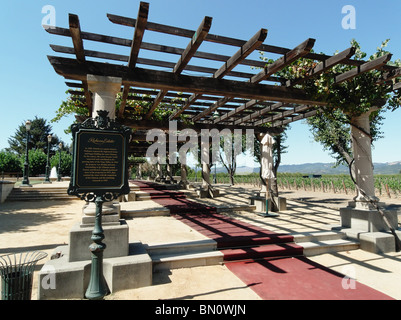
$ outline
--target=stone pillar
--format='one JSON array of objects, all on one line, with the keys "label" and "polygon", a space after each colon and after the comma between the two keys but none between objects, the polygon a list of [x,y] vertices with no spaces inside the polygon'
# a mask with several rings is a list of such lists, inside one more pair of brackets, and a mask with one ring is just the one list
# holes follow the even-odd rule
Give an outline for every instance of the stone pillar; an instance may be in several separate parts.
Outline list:
[{"label": "stone pillar", "polygon": [[357,196],[354,198],[355,202],[355,208],[364,210],[364,209],[368,210],[373,207],[369,204],[369,200],[376,202],[380,201],[375,195],[372,154],[371,149],[370,126],[370,122],[369,118],[371,111],[370,111],[352,119],[351,124],[352,145],[354,158],[354,165],[355,179],[357,184],[363,193],[358,190]]},{"label": "stone pillar", "polygon": [[108,117],[113,120],[115,119],[115,108],[116,94],[121,90],[122,80],[121,78],[111,77],[92,75],[87,75],[87,81],[89,90],[93,93],[93,105],[92,116],[96,118],[98,110],[105,110],[109,112]]},{"label": "stone pillar", "polygon": [[[108,117],[113,120],[115,119],[115,109],[116,95],[121,89],[122,80],[121,78],[92,75],[87,75],[87,81],[89,90],[93,93],[93,101],[92,118],[98,117],[97,110],[105,110],[109,112]],[[115,203],[106,202],[103,206],[103,215],[113,215],[103,219],[104,224],[111,223],[119,224],[120,212],[120,206],[117,200]],[[96,209],[94,202],[90,202],[84,206],[83,210],[84,216],[82,219],[82,225],[94,224],[94,220]]]},{"label": "stone pillar", "polygon": [[[386,210],[386,217],[389,225],[385,222],[380,213],[371,202],[378,204],[379,199],[375,195],[372,156],[371,149],[370,126],[369,116],[373,109],[368,112],[351,119],[351,127],[352,143],[354,159],[354,170],[356,183],[360,189],[353,201],[348,204],[348,207],[340,208],[341,224],[341,230],[346,233],[347,237],[353,239],[357,239],[360,243],[360,248],[371,252],[378,253],[395,252],[395,241],[394,236],[389,232],[391,228],[397,231],[398,225],[397,211]],[[379,204],[382,208],[384,204]]]}]

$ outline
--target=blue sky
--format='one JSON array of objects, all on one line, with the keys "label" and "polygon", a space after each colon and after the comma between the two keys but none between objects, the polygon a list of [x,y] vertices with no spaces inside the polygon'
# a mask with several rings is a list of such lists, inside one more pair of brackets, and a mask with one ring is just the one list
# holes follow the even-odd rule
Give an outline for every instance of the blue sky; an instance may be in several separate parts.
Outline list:
[{"label": "blue sky", "polygon": [[[291,48],[296,46],[308,38],[316,38],[314,51],[329,54],[348,48],[352,37],[361,42],[362,50],[372,55],[382,41],[389,38],[388,50],[394,54],[392,60],[401,59],[401,1],[387,0],[380,1],[362,0],[305,0],[301,1],[239,0],[150,0],[149,21],[196,30],[205,15],[214,17],[210,33],[247,40],[261,28],[268,28],[268,35],[264,43]],[[21,123],[36,116],[51,120],[61,103],[68,96],[64,93],[67,89],[63,78],[55,73],[46,56],[54,54],[48,44],[57,44],[71,46],[69,39],[51,35],[44,31],[41,24],[45,15],[42,11],[43,6],[50,5],[55,8],[57,26],[68,27],[68,13],[79,14],[82,30],[132,39],[133,29],[112,24],[106,17],[106,12],[136,18],[140,1],[128,0],[103,1],[99,0],[70,1],[34,0],[7,0],[2,2],[0,21],[2,44],[0,64],[1,75],[0,80],[1,95],[0,150],[8,146],[7,140]],[[288,132],[288,153],[283,156],[282,164],[293,164],[309,162],[331,162],[332,158],[322,148],[318,143],[314,142],[306,124],[301,121],[293,124]],[[386,119],[383,126],[384,138],[376,142],[373,152],[373,162],[401,161],[400,126],[401,110],[386,114]],[[341,9],[346,5],[353,5],[356,11],[356,29],[342,29],[343,14]],[[72,123],[73,117],[68,117],[58,123],[53,123],[53,132],[66,142],[70,143],[71,138],[62,131]],[[115,53],[129,54],[129,48],[116,49],[110,48]],[[249,159],[241,158],[239,165],[250,165]],[[85,44],[86,49],[97,49],[97,44]],[[150,52],[142,51],[140,57],[151,57]],[[183,43],[177,40],[176,47],[185,47],[187,40]]]}]

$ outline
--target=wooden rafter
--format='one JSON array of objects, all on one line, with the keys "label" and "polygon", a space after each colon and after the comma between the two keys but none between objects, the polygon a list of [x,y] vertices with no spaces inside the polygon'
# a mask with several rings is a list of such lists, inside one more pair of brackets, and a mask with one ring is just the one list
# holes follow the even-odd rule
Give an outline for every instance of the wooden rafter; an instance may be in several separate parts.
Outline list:
[{"label": "wooden rafter", "polygon": [[[130,56],[128,62],[128,69],[134,69],[136,65],[144,33],[147,22],[149,9],[149,3],[141,2],[139,7],[138,16],[135,26],[135,30],[133,40],[131,45],[131,49]],[[118,115],[120,117],[122,117],[124,113],[127,99],[129,92],[129,86],[125,85],[123,91],[122,99]]]},{"label": "wooden rafter", "polygon": [[[215,78],[220,79],[222,78],[248,56],[263,43],[267,35],[267,29],[261,29],[248,41],[229,59],[227,61],[213,76]],[[211,107],[197,115],[192,118],[192,121],[196,121],[209,114],[215,111],[219,107],[232,100],[235,97],[225,97],[214,103]]]},{"label": "wooden rafter", "polygon": [[[259,72],[258,74],[251,78],[250,83],[257,83],[262,81],[266,79],[278,71],[287,66],[293,62],[309,53],[313,47],[315,40],[313,39],[308,39],[303,42],[292,50],[288,52],[283,56],[271,64],[264,67],[263,71]],[[254,99],[245,104],[242,105],[235,110],[228,113],[214,120],[214,123],[217,123],[235,115],[256,104],[258,101]],[[244,117],[244,122],[247,121]]]},{"label": "wooden rafter", "polygon": [[306,55],[314,47],[315,39],[310,38],[305,41],[301,44],[292,50],[288,52],[282,57],[271,64],[267,66],[260,72],[256,75],[251,78],[251,83],[257,83],[267,78],[273,74],[277,72],[287,65],[293,62],[299,58]]},{"label": "wooden rafter", "polygon": [[299,120],[308,118],[314,116],[319,110],[317,109],[315,109],[304,113],[302,113],[296,116],[294,116],[289,119],[279,120],[273,123],[271,127],[272,128],[282,127],[283,126],[292,122]]},{"label": "wooden rafter", "polygon": [[347,49],[336,55],[335,55],[320,63],[309,71],[301,78],[296,79],[287,81],[286,84],[287,87],[293,86],[310,78],[318,75],[322,73],[336,65],[345,62],[343,61],[349,60],[355,53],[356,49],[355,47],[351,47]]},{"label": "wooden rafter", "polygon": [[256,121],[253,125],[257,126],[263,124],[276,121],[287,117],[294,116],[294,114],[304,113],[306,111],[314,107],[306,105],[299,105],[287,110],[283,111],[276,114],[268,117],[264,117],[263,119]]},{"label": "wooden rafter", "polygon": [[[185,68],[190,60],[194,55],[206,37],[210,29],[212,21],[212,17],[205,17],[190,42],[185,49],[176,65],[174,66],[173,71],[174,74],[180,74]],[[167,92],[166,90],[160,91],[146,116],[145,115],[145,119],[149,119]]]},{"label": "wooden rafter", "polygon": [[[73,43],[74,51],[76,58],[79,63],[85,63],[86,60],[85,57],[83,42],[81,34],[81,29],[78,15],[69,14],[69,29]],[[88,86],[86,79],[82,81],[82,87],[84,90],[86,104],[88,107],[89,115],[93,114],[92,113],[92,97],[90,92]]]},{"label": "wooden rafter", "polygon": [[367,62],[359,66],[341,74],[336,76],[335,79],[335,83],[338,84],[342,82],[346,81],[356,76],[369,71],[383,67],[391,58],[393,54],[387,54],[383,56],[371,61]]},{"label": "wooden rafter", "polygon": [[[76,82],[67,82],[74,100],[87,101],[90,112],[92,103],[86,81],[88,74],[122,78],[123,94],[122,104],[118,114],[119,120],[136,129],[148,129],[156,127],[168,130],[168,122],[154,122],[149,119],[161,102],[169,104],[175,103],[180,105],[179,109],[171,118],[184,114],[194,122],[193,128],[198,130],[202,128],[253,128],[261,132],[267,132],[263,124],[269,123],[275,131],[284,125],[316,114],[317,108],[326,106],[326,102],[312,99],[296,86],[340,64],[356,66],[351,70],[342,74],[333,74],[335,83],[341,83],[370,70],[375,69],[385,71],[377,85],[392,83],[395,78],[401,77],[401,68],[386,65],[392,55],[384,56],[369,62],[351,59],[356,49],[352,47],[332,56],[310,52],[316,40],[308,39],[294,49],[263,44],[267,32],[263,28],[248,41],[209,33],[211,19],[207,16],[196,31],[156,23],[148,21],[149,4],[141,1],[136,19],[107,14],[112,23],[134,27],[134,35],[132,39],[128,39],[81,31],[77,15],[70,15],[69,28],[45,28],[48,33],[71,37],[73,46],[69,47],[54,45],[50,46],[56,52],[75,55],[74,59],[49,56],[49,60],[58,74]],[[314,59],[315,65],[301,78],[290,80],[277,76],[278,72],[291,63],[302,58]],[[145,30],[182,37],[190,39],[189,44],[183,48],[142,41]],[[127,120],[132,109],[126,105],[128,100],[139,100],[153,102],[153,106],[141,121]],[[83,40],[110,44],[130,48],[130,55],[125,55],[84,49]],[[222,51],[217,53],[199,51],[202,41],[206,41],[239,48],[233,56],[227,55]],[[264,62],[247,58],[254,49],[282,56],[267,66]],[[176,63],[168,60],[139,57],[140,50],[148,50],[161,53],[179,56]],[[193,57],[216,62],[224,62],[217,69],[208,65],[194,65],[189,63]],[[260,73],[239,71],[234,71],[236,66],[241,65],[263,68]],[[277,82],[275,86],[264,84],[265,80]],[[189,126],[179,121],[180,129]],[[147,69],[139,68],[138,65],[153,66]],[[226,80],[226,76],[238,78],[239,80]],[[106,60],[103,62],[91,61],[91,58]],[[401,84],[394,84],[393,89],[398,90]],[[219,115],[217,118],[210,115],[217,111]],[[74,88],[84,89],[82,93]]]}]

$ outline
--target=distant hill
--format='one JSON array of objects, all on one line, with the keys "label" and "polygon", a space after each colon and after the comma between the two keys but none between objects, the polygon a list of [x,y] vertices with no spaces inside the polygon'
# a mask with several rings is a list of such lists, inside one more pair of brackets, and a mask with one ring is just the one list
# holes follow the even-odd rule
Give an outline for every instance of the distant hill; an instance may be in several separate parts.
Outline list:
[{"label": "distant hill", "polygon": [[[334,163],[304,163],[306,164],[284,165],[279,166],[279,172],[284,173],[292,173],[315,174],[348,174],[349,170],[347,166],[340,166],[336,168],[333,168]],[[374,174],[399,174],[401,170],[401,161],[395,161],[397,162],[381,163],[374,163]],[[255,168],[243,166],[241,167],[237,167],[236,174],[248,174],[254,172],[259,172],[259,167]],[[225,168],[217,168],[217,172],[226,172]],[[213,169],[212,167],[212,172],[214,172]]]}]

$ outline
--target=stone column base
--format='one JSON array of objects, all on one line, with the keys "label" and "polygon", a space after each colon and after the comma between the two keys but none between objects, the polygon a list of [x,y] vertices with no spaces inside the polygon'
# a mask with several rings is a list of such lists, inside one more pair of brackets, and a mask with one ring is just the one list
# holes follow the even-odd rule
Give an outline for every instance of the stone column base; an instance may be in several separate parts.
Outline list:
[{"label": "stone column base", "polygon": [[[103,241],[107,246],[104,252],[104,258],[108,258],[128,255],[129,245],[128,225],[125,220],[121,220],[117,225],[108,225],[102,224],[105,238]],[[94,226],[82,227],[80,223],[76,223],[70,231],[69,248],[69,262],[88,260],[91,260],[91,253],[88,246],[92,243],[91,237]],[[101,218],[106,218],[107,216]]]},{"label": "stone column base", "polygon": [[[349,205],[348,207],[340,209],[341,223],[341,231],[345,233],[348,238],[359,241],[361,249],[369,252],[378,253],[395,252],[395,239],[389,228],[385,223],[380,213],[376,210],[365,210],[357,209]],[[398,222],[397,211],[386,210],[385,213],[388,220],[391,226],[394,230],[398,230]]]},{"label": "stone column base", "polygon": [[[69,262],[68,249],[69,245],[57,247],[54,252],[58,258],[47,261],[39,272],[38,295],[38,300],[61,299],[83,299],[89,283],[91,268],[91,260]],[[152,285],[152,261],[145,248],[141,242],[135,242],[130,244],[129,254],[121,257],[107,258],[103,259],[103,272],[108,288],[111,293],[123,290],[138,288]],[[106,248],[105,253],[109,250]]]},{"label": "stone column base", "polygon": [[[268,204],[268,212],[276,212],[283,211],[287,210],[286,202],[286,198],[280,197],[274,197],[274,201],[276,205],[276,207],[269,199]],[[250,197],[250,204],[256,206],[256,210],[254,211],[261,212],[266,212],[266,198],[263,194],[262,196],[256,195],[257,196]]]}]

